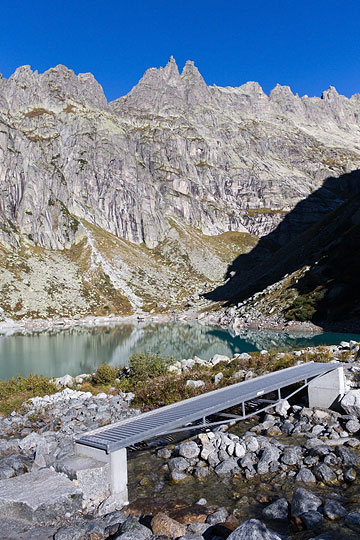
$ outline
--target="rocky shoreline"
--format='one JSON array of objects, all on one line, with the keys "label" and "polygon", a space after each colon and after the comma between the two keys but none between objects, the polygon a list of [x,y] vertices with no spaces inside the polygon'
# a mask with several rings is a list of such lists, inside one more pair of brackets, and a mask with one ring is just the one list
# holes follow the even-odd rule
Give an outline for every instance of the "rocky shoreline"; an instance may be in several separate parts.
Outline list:
[{"label": "rocky shoreline", "polygon": [[[353,342],[327,348],[334,359],[343,360],[350,392],[342,401],[343,413],[306,408],[303,403],[288,404],[285,400],[274,410],[259,416],[255,424],[242,434],[236,434],[236,426],[207,430],[191,440],[162,447],[157,451],[149,449],[155,467],[150,473],[158,479],[155,487],[144,472],[137,484],[152,494],[150,501],[142,498],[135,500],[127,508],[119,508],[116,499],[100,491],[85,491],[83,479],[75,474],[71,466],[71,458],[74,454],[74,437],[80,433],[141,412],[130,407],[134,395],[130,393],[109,394],[101,393],[97,395],[65,387],[56,394],[29,400],[21,412],[0,418],[0,505],[4,519],[1,530],[4,539],[96,540],[114,538],[123,540],[180,538],[184,540],[217,540],[224,537],[233,540],[275,540],[287,538],[311,538],[301,535],[314,530],[313,539],[356,538],[360,530],[360,506],[352,488],[358,481],[360,434],[360,394],[357,377],[360,370],[359,345]],[[191,495],[191,486],[194,481],[201,487],[208,482],[226,487],[232,482],[249,487],[249,497],[230,504],[232,493],[226,508],[215,506],[210,499],[195,502]],[[192,378],[192,371],[198,362],[214,365],[234,360],[217,355],[208,362],[196,358],[175,363],[169,370],[188,373],[188,385],[201,382]],[[182,499],[161,498],[163,483],[177,489],[183,485],[186,496]],[[255,515],[245,515],[252,489],[260,487],[261,491],[253,494],[261,507]],[[287,488],[286,497],[268,495],[265,484]],[[63,377],[57,380],[58,386],[79,385],[80,379]],[[249,370],[240,375],[245,379],[256,375]],[[295,351],[300,363],[306,351]]]},{"label": "rocky shoreline", "polygon": [[[267,317],[258,315],[253,317],[237,317],[235,307],[219,312],[215,311],[202,313],[194,311],[166,313],[137,313],[127,316],[111,316],[63,317],[48,319],[26,319],[16,320],[4,317],[0,322],[0,334],[10,334],[20,332],[41,332],[49,330],[67,330],[78,327],[91,328],[90,327],[128,324],[134,324],[138,322],[159,323],[196,321],[201,324],[216,325],[237,331],[245,329],[256,330],[268,330],[280,332],[287,331],[314,334],[324,332],[324,326],[316,325],[310,322],[290,321],[280,317]],[[347,326],[339,326],[337,330],[345,332],[358,331],[358,322],[350,321]]]}]

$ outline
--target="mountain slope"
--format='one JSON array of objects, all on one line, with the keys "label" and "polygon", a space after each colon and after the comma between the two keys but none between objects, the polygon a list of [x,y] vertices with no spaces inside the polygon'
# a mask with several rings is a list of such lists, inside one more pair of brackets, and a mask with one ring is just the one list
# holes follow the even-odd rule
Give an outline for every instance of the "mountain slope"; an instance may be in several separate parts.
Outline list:
[{"label": "mountain slope", "polygon": [[[129,312],[138,310],[184,308],[190,301],[200,305],[199,293],[212,290],[220,284],[229,264],[241,253],[247,252],[263,237],[275,230],[297,203],[319,189],[327,178],[340,176],[360,167],[360,97],[356,95],[349,99],[339,95],[332,86],[321,98],[295,97],[288,87],[277,86],[268,97],[257,83],[249,82],[237,88],[208,87],[192,62],[187,62],[181,75],[173,58],[164,69],[150,69],[128,95],[109,104],[92,74],[76,75],[62,65],[40,74],[23,65],[8,79],[0,79],[0,182],[1,304],[6,314],[19,317],[74,313]],[[309,227],[342,202],[324,197],[307,215],[303,214],[283,230],[280,242],[284,244],[292,238],[294,227]],[[21,265],[30,267],[38,282],[27,280],[21,272]],[[62,275],[69,276],[69,293],[62,285]]]}]

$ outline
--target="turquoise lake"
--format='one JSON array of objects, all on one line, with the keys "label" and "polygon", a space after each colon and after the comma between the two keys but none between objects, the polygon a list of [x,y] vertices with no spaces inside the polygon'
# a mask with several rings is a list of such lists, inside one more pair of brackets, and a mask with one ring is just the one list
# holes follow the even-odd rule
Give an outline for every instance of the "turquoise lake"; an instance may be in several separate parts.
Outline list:
[{"label": "turquoise lake", "polygon": [[276,348],[288,349],[329,344],[337,344],[342,340],[348,341],[352,339],[360,341],[360,334],[325,333],[314,335],[307,335],[245,330],[237,336],[219,327],[201,325],[197,323],[183,323],[153,324],[137,323],[102,327],[82,328],[26,334],[0,335],[0,379],[6,379],[19,374],[24,376],[34,373],[58,377],[67,373],[73,375],[93,372],[100,363],[106,362],[116,366],[124,366],[133,353],[151,350],[175,357],[176,359],[191,358],[195,355],[208,360],[216,353],[230,356],[237,353]]}]

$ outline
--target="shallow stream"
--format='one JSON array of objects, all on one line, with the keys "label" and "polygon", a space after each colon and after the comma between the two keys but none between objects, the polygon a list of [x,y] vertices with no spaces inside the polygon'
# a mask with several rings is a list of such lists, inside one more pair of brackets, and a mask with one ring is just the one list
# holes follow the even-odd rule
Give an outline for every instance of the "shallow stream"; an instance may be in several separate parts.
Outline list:
[{"label": "shallow stream", "polygon": [[[331,487],[319,484],[307,486],[295,484],[294,479],[289,478],[279,481],[274,479],[276,474],[257,476],[247,482],[243,477],[231,478],[218,478],[214,472],[202,480],[191,477],[177,484],[170,483],[167,472],[161,469],[166,461],[157,457],[155,450],[140,451],[130,452],[128,461],[129,481],[129,494],[130,502],[142,497],[157,497],[171,500],[180,499],[192,504],[204,497],[209,505],[217,507],[224,507],[230,512],[234,512],[240,523],[248,519],[255,518],[262,520],[262,509],[278,498],[285,497],[290,502],[295,487],[304,487],[323,499],[334,498],[349,510],[359,510],[360,504],[360,493],[358,480],[352,486],[336,485]],[[274,530],[285,535],[291,535],[292,540],[307,540],[321,533],[332,533],[335,540],[359,540],[359,533],[344,525],[324,519],[320,529],[312,531],[296,531],[295,526],[276,522],[267,522],[268,526]],[[256,417],[250,420],[239,423],[228,431],[242,435],[259,421]],[[303,439],[283,435],[276,438],[284,444],[294,445],[304,443]]]}]

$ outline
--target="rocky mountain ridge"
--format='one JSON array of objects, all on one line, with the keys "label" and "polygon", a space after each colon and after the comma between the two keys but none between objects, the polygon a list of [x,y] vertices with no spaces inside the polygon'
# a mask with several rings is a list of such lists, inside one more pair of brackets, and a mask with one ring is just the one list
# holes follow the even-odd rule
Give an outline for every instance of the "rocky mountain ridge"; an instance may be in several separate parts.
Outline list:
[{"label": "rocky mountain ridge", "polygon": [[[20,68],[8,79],[0,78],[0,288],[3,308],[6,314],[17,317],[119,312],[158,309],[179,308],[221,282],[227,267],[238,254],[249,251],[259,238],[272,232],[296,204],[320,188],[325,180],[358,169],[360,164],[360,94],[349,98],[339,95],[332,86],[319,98],[293,96],[289,87],[276,86],[268,97],[257,83],[249,82],[237,88],[208,87],[193,62],[188,61],[181,74],[172,57],[165,68],[150,68],[128,95],[108,104],[101,87],[90,73],[77,75],[62,65],[40,74],[26,66]],[[332,200],[332,206],[315,204],[304,220],[310,225],[343,201]],[[281,242],[285,244],[292,237],[285,230]]]}]

